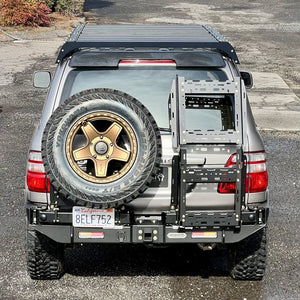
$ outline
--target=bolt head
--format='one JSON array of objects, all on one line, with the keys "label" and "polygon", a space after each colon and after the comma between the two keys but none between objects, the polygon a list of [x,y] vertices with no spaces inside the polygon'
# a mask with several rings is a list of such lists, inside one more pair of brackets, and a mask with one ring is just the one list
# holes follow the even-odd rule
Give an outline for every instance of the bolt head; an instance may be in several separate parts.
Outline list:
[{"label": "bolt head", "polygon": [[255,215],[254,214],[250,214],[248,217],[250,221],[251,219],[251,221],[255,219]]},{"label": "bolt head", "polygon": [[42,214],[41,213],[40,218],[42,221],[46,221],[47,217],[46,214]]}]

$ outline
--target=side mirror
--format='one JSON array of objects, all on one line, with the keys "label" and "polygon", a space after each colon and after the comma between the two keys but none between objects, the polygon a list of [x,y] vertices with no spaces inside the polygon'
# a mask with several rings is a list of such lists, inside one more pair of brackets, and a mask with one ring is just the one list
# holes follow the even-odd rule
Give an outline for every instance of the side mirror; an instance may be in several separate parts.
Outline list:
[{"label": "side mirror", "polygon": [[249,89],[253,87],[253,78],[251,73],[250,72],[246,72],[242,71],[240,73],[241,77],[244,81],[245,86],[248,90]]},{"label": "side mirror", "polygon": [[36,71],[38,72],[34,72],[33,79],[33,86],[37,88],[41,88],[45,89],[49,87],[50,86],[51,78],[51,73],[48,71]]}]

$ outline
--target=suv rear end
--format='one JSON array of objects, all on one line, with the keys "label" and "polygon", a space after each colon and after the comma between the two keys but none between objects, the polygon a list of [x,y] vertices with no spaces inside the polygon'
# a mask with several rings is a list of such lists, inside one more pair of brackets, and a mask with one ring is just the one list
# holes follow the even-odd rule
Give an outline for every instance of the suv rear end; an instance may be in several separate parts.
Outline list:
[{"label": "suv rear end", "polygon": [[[264,271],[266,235],[265,228],[268,212],[268,201],[266,160],[262,140],[257,132],[247,97],[244,83],[236,66],[238,61],[233,48],[220,34],[206,26],[116,26],[87,26],[75,30],[68,41],[62,48],[58,58],[58,67],[52,82],[39,127],[34,135],[29,154],[26,195],[28,226],[28,266],[30,276],[35,279],[58,279],[63,273],[63,248],[84,243],[137,243],[158,244],[191,243],[200,244],[202,248],[212,248],[216,245],[228,244],[229,260],[229,269],[233,277],[239,279],[262,279]],[[39,264],[36,257],[42,255],[48,259]],[[150,34],[159,29],[159,38]],[[141,123],[132,116],[143,119]],[[140,155],[141,148],[148,148]],[[134,113],[127,113],[127,109],[132,109]]]}]

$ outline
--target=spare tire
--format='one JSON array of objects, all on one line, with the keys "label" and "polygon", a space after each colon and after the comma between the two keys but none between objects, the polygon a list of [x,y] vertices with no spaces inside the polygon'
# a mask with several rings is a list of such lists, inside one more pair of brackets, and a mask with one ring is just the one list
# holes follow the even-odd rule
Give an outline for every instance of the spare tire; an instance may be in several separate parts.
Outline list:
[{"label": "spare tire", "polygon": [[65,198],[72,200],[75,204],[102,208],[115,207],[131,201],[145,191],[154,177],[158,169],[161,155],[161,140],[158,126],[150,113],[138,100],[127,94],[114,89],[93,89],[84,91],[74,95],[65,101],[51,116],[45,128],[42,143],[42,155],[46,173],[54,189]]}]

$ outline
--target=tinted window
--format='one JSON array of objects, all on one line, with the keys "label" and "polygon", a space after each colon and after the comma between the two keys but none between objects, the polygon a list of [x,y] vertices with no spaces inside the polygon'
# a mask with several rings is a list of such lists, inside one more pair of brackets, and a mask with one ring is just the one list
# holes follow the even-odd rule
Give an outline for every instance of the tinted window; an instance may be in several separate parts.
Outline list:
[{"label": "tinted window", "polygon": [[[214,69],[177,69],[174,67],[143,67],[121,67],[118,69],[112,69],[86,70],[84,69],[71,71],[69,75],[63,92],[62,101],[75,94],[81,91],[94,88],[108,88],[120,90],[134,97],[144,104],[153,115],[159,127],[169,128],[168,105],[169,94],[171,90],[172,81],[175,79],[176,75],[185,77],[188,80],[212,80],[227,81],[227,76],[223,71]],[[220,124],[219,116],[219,112],[211,111],[211,117],[217,119]],[[194,117],[191,113],[191,124],[197,123],[199,115]],[[210,113],[206,110],[205,114]]]},{"label": "tinted window", "polygon": [[235,128],[233,116],[233,95],[194,95],[186,95],[185,104],[186,108],[185,113],[185,122],[187,131],[208,130],[227,130]]}]

